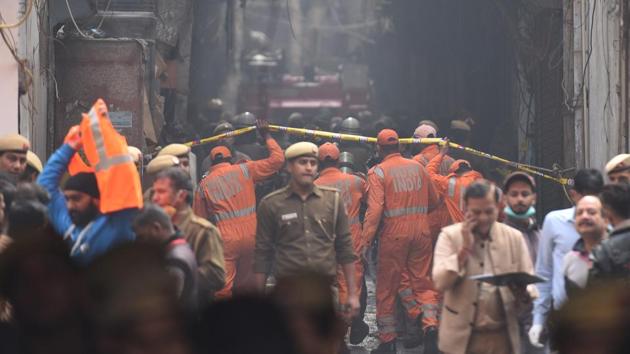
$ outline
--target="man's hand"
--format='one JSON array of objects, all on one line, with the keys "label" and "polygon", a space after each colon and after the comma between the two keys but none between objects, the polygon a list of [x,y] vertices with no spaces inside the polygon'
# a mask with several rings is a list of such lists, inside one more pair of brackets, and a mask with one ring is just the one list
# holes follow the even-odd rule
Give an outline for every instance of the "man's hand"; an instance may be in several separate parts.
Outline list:
[{"label": "man's hand", "polygon": [[256,122],[257,123],[256,125],[259,132],[262,137],[266,139],[270,136],[269,131],[269,123],[266,119],[260,118],[258,118]]},{"label": "man's hand", "polygon": [[78,150],[82,148],[82,141],[80,129],[79,125],[75,125],[70,128],[64,140],[64,143],[69,145],[69,146],[75,150]]},{"label": "man's hand", "polygon": [[348,315],[350,319],[355,317],[358,315],[360,307],[360,302],[358,294],[351,294],[348,298],[348,304],[347,312],[348,310]]},{"label": "man's hand", "polygon": [[543,328],[543,326],[541,325],[533,325],[530,329],[528,333],[529,338],[530,342],[534,347],[538,348],[542,348],[545,346],[544,345],[540,343],[540,339]]},{"label": "man's hand", "polygon": [[443,142],[441,145],[439,150],[439,154],[443,156],[447,154],[449,150],[450,146],[450,141],[448,138],[444,138]]}]

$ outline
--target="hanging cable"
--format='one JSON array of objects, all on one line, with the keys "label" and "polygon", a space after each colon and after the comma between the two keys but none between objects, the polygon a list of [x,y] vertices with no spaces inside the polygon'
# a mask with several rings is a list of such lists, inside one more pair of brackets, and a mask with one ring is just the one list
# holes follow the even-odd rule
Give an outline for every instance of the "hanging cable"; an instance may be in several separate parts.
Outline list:
[{"label": "hanging cable", "polygon": [[12,24],[0,23],[0,29],[9,29],[16,28],[23,24],[28,18],[32,10],[33,6],[34,0],[27,0],[27,8],[25,13],[17,22]]},{"label": "hanging cable", "polygon": [[70,16],[71,20],[74,25],[75,28],[80,35],[85,38],[91,38],[88,36],[83,32],[82,32],[77,23],[72,12],[69,2],[69,0],[65,0],[66,6]]}]

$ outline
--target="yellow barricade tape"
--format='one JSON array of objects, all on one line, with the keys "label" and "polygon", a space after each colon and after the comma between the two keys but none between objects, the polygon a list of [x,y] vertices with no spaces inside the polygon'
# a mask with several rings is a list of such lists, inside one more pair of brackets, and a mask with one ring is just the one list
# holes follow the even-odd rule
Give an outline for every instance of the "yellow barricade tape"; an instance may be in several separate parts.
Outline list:
[{"label": "yellow barricade tape", "polygon": [[[273,125],[269,125],[269,130],[279,132],[283,132],[295,135],[320,137],[321,138],[343,141],[370,143],[376,143],[377,138],[350,134],[334,133],[325,131],[296,128]],[[515,168],[541,177],[558,183],[562,185],[573,185],[573,180],[568,178],[551,176],[535,169],[535,167],[508,160],[501,157],[497,156],[460,145],[450,141],[449,146],[456,149],[462,150],[471,154],[499,162],[503,163]],[[256,130],[256,126],[250,126],[210,137],[185,143],[189,147],[215,142],[223,139],[240,135]],[[438,144],[442,145],[446,142],[439,138],[402,138],[398,140],[402,144]]]}]

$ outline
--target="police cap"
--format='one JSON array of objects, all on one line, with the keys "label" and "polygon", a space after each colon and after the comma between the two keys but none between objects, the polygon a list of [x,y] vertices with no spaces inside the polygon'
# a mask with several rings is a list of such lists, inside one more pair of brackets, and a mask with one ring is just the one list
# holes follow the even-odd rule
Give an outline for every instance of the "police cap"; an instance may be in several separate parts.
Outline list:
[{"label": "police cap", "polygon": [[146,172],[150,174],[156,174],[168,168],[172,167],[179,166],[179,159],[172,155],[164,154],[156,157],[147,164],[146,168]]},{"label": "police cap", "polygon": [[17,134],[8,134],[0,137],[0,152],[9,151],[23,152],[26,153],[30,148],[30,144],[29,140],[25,137],[21,135]]},{"label": "police cap", "polygon": [[31,151],[29,151],[31,150],[27,151],[26,160],[27,165],[34,169],[35,170],[39,173],[41,173],[43,169],[43,165],[41,161],[37,155]]},{"label": "police cap", "polygon": [[167,155],[178,156],[176,157],[187,155],[190,151],[190,147],[186,145],[182,144],[170,144],[165,147],[159,151],[158,156]]},{"label": "police cap", "polygon": [[318,158],[318,146],[310,142],[299,142],[294,144],[293,144],[286,149],[285,154],[285,158],[288,160],[303,156],[307,156],[311,157]]},{"label": "police cap", "polygon": [[619,154],[611,159],[605,166],[605,172],[608,174],[625,170],[630,168],[630,154]]}]

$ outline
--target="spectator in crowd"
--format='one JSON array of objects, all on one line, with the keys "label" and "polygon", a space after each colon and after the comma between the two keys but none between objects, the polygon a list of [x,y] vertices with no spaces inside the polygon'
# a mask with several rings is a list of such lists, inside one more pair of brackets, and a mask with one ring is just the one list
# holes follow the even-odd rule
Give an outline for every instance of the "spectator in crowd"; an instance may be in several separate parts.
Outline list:
[{"label": "spectator in crowd", "polygon": [[599,198],[595,196],[585,196],[577,203],[575,211],[575,227],[580,237],[574,246],[572,251],[565,255],[563,263],[563,270],[565,281],[565,286],[568,298],[577,291],[586,287],[591,263],[589,256],[593,249],[603,241],[607,236],[607,222],[603,210],[602,205]]},{"label": "spectator in crowd", "polygon": [[[86,323],[87,304],[79,270],[69,256],[68,248],[59,235],[46,230],[14,241],[0,256],[0,291],[12,306],[12,316],[15,333],[11,340],[15,342],[19,353],[45,354],[79,354],[92,353],[91,340]],[[7,343],[3,342],[0,346],[4,347]]]},{"label": "spectator in crowd", "polygon": [[504,212],[506,216],[505,223],[510,226],[515,228],[521,232],[525,240],[532,259],[532,263],[535,264],[540,234],[539,228],[536,222],[536,212],[535,207],[537,194],[536,191],[536,184],[533,177],[524,172],[517,171],[508,175],[505,180],[503,187],[505,205]]},{"label": "spectator in crowd", "polygon": [[191,312],[197,309],[198,290],[197,277],[197,264],[193,252],[181,235],[174,227],[168,214],[158,206],[151,204],[147,204],[138,214],[134,221],[133,228],[139,242],[154,243],[160,246],[165,253],[166,267],[175,280],[175,288],[179,301],[185,309]]},{"label": "spectator in crowd", "polygon": [[[517,272],[533,273],[533,268],[526,244],[520,232],[497,221],[499,196],[497,187],[484,179],[470,185],[464,195],[466,214],[464,222],[445,227],[439,236],[435,250],[433,269],[433,278],[436,288],[444,294],[441,322],[439,330],[439,349],[446,353],[520,353],[520,341],[518,320],[519,310],[525,307],[532,300],[525,286],[514,284],[507,286],[498,286],[483,282],[478,283],[468,277],[475,275]],[[536,288],[530,287],[531,292]]]},{"label": "spectator in crowd", "polygon": [[188,331],[188,319],[177,297],[176,282],[168,270],[168,262],[164,256],[163,247],[144,243],[129,243],[112,250],[92,263],[85,272],[86,293],[92,334],[91,339],[94,349],[87,353],[112,354],[193,354],[192,336]]},{"label": "spectator in crowd", "polygon": [[226,301],[221,301],[211,305],[201,316],[200,324],[195,332],[197,340],[197,354],[212,354],[216,353],[227,354],[294,354],[298,353],[293,333],[288,322],[286,311],[269,298],[248,295],[247,297],[237,296]]},{"label": "spectator in crowd", "polygon": [[600,196],[603,206],[605,214],[613,228],[608,240],[604,241],[600,246],[594,249],[591,256],[593,264],[591,271],[590,277],[596,279],[611,279],[619,278],[627,280],[630,276],[630,184],[612,184],[604,187]]},{"label": "spectator in crowd", "polygon": [[199,294],[201,303],[198,305],[203,306],[214,297],[214,293],[225,286],[225,268],[223,243],[218,229],[208,221],[195,215],[192,210],[193,188],[190,176],[183,169],[176,167],[171,167],[159,173],[156,178],[153,185],[153,202],[166,210],[170,209],[174,211],[173,222],[183,235],[195,254],[198,268]]},{"label": "spectator in crowd", "polygon": [[[573,248],[579,237],[574,224],[575,207],[550,212],[545,218],[540,237],[535,270],[537,275],[544,277],[548,281],[537,284],[539,296],[534,302],[533,317],[533,324],[528,333],[532,345],[539,347],[543,346],[540,340],[548,314],[552,309],[558,309],[566,299],[566,294],[564,282],[563,265],[564,256]],[[594,169],[584,169],[578,171],[574,178],[574,185],[568,192],[574,204],[584,196],[589,195],[597,195],[603,187],[603,177],[599,171]]]},{"label": "spectator in crowd", "polygon": [[[132,241],[134,237],[131,227],[132,220],[137,209],[129,208],[107,213],[100,213],[101,195],[95,172],[80,172],[68,178],[62,190],[60,188],[60,182],[76,152],[83,146],[82,138],[79,127],[75,126],[68,132],[65,142],[51,157],[37,180],[50,196],[50,201],[47,206],[50,221],[55,231],[71,244],[71,257],[81,263],[86,264],[109,249],[121,243]],[[115,190],[123,186],[116,184],[121,180],[113,179],[107,185],[101,186],[105,190]],[[133,181],[124,181],[130,183]]]}]

